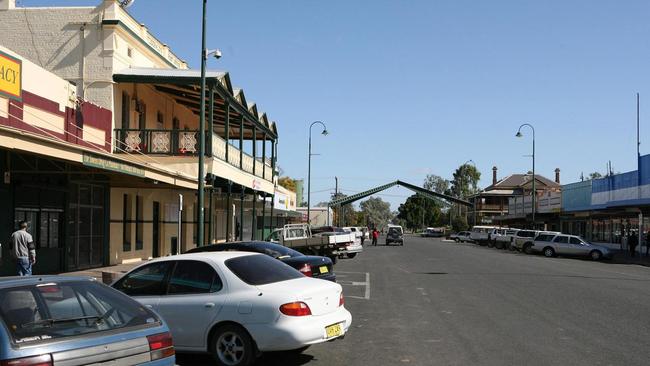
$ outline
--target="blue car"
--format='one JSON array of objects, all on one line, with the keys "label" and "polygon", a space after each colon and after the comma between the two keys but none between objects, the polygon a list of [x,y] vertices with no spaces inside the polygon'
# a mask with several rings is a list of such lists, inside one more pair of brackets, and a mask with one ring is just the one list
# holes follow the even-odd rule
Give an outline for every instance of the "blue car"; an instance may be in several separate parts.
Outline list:
[{"label": "blue car", "polygon": [[150,310],[124,294],[87,277],[35,276],[31,277],[9,277],[0,279],[0,365],[38,366],[103,364],[126,365],[175,365],[175,351],[169,329],[162,319]]}]

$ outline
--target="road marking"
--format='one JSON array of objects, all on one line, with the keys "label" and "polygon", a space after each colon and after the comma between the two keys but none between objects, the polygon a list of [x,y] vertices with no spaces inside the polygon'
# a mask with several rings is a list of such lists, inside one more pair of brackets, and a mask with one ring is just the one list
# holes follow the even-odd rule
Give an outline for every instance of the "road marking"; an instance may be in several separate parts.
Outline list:
[{"label": "road marking", "polygon": [[[361,274],[365,275],[365,282],[357,281],[337,281],[338,284],[349,286],[365,286],[364,296],[345,295],[345,297],[350,298],[362,299],[369,300],[370,298],[370,276],[369,272],[336,272],[338,273],[357,274]],[[345,276],[339,276],[342,277],[347,277]]]}]

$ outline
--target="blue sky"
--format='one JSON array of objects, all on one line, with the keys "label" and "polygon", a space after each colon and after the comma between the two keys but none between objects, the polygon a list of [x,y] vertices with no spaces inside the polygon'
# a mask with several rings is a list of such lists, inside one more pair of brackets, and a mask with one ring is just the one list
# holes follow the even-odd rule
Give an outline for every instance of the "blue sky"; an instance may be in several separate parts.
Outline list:
[{"label": "blue sky", "polygon": [[[472,158],[483,175],[480,187],[491,184],[491,166],[498,165],[500,177],[530,170],[530,133],[520,140],[514,137],[520,123],[529,122],[535,126],[537,137],[537,172],[552,179],[555,167],[562,169],[562,183],[577,181],[581,172],[603,171],[610,159],[616,172],[636,169],[636,92],[641,93],[641,153],[650,153],[650,124],[644,106],[650,104],[650,21],[650,2],[633,0],[622,2],[592,0],[502,1],[424,0],[335,0],[209,1],[209,48],[222,48],[223,59],[209,62],[211,68],[229,70],[234,85],[244,88],[247,97],[279,124],[279,164],[287,175],[298,178],[307,176],[308,123],[319,119],[326,123],[331,135],[325,137],[314,134],[314,152],[322,154],[312,160],[312,202],[327,201],[337,175],[344,193],[352,193],[398,179],[420,185],[427,172],[449,178],[456,167]],[[198,68],[200,49],[200,1],[137,0],[129,11],[179,56]],[[99,1],[65,1],[21,0],[22,5],[93,5]],[[396,187],[382,196],[396,208],[410,192]]]}]

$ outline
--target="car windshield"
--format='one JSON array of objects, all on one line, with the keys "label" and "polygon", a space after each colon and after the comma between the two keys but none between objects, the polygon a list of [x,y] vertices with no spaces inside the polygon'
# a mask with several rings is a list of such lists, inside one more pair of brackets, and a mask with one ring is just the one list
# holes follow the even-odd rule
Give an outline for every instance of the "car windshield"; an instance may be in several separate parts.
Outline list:
[{"label": "car windshield", "polygon": [[121,328],[160,323],[157,317],[137,302],[115,290],[95,282],[87,281],[67,281],[60,283],[53,283],[9,288],[0,290],[0,315],[8,330],[14,343],[18,344],[49,340],[100,332]]},{"label": "car windshield", "polygon": [[282,262],[265,255],[248,255],[230,259],[225,261],[226,266],[239,278],[246,283],[252,285],[262,285],[294,279],[304,277],[302,273]]}]

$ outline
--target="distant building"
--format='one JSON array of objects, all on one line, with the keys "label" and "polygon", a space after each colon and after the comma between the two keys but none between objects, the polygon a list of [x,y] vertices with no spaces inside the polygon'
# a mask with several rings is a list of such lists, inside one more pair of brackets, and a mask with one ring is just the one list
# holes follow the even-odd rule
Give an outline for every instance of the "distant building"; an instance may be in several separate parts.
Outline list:
[{"label": "distant building", "polygon": [[[494,223],[514,225],[524,225],[532,219],[532,174],[513,174],[499,180],[497,178],[498,171],[496,165],[493,169],[492,184],[476,194],[467,198],[470,202],[475,203],[476,213],[470,208],[468,215],[469,222],[473,222],[474,215],[476,215],[476,224],[489,224]],[[536,220],[538,225],[547,224],[554,224],[556,220],[547,220],[547,214],[559,213],[561,205],[560,169],[555,169],[555,182],[539,174],[535,174],[536,207]]]}]

